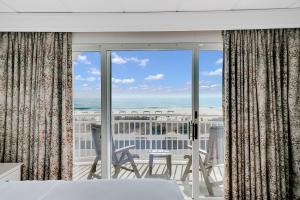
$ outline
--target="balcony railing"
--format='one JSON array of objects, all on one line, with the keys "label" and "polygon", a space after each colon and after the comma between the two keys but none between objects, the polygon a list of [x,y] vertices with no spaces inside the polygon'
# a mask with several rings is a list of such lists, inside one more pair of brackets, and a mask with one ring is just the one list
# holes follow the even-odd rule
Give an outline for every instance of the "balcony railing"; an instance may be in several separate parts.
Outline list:
[{"label": "balcony railing", "polygon": [[[184,161],[183,156],[187,154],[191,154],[191,150],[186,147],[190,144],[189,133],[189,123],[191,120],[191,115],[181,114],[170,112],[163,113],[158,111],[154,113],[152,113],[145,111],[142,113],[135,112],[127,113],[122,111],[117,114],[113,114],[112,126],[113,138],[116,149],[119,148],[130,145],[135,145],[134,153],[139,155],[141,161],[148,159],[148,152],[151,150],[167,150],[171,152],[173,157],[172,160],[179,162]],[[74,116],[74,162],[88,161],[92,161],[95,155],[95,151],[91,131],[91,124],[96,123],[101,124],[100,116],[100,112],[92,111],[75,111]],[[199,125],[199,138],[200,148],[207,151],[207,145],[210,127],[215,126],[222,126],[222,116],[200,116]],[[223,140],[221,138],[218,145],[223,148]],[[224,150],[219,147],[219,152]],[[223,151],[219,154],[223,155]]]}]

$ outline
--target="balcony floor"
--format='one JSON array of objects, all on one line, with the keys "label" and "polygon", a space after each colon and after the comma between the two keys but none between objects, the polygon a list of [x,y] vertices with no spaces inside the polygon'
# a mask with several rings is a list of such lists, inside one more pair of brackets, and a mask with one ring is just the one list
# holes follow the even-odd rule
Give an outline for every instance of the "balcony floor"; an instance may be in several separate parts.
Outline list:
[{"label": "balcony floor", "polygon": [[[191,187],[192,179],[191,173],[188,177],[186,181],[180,181],[185,169],[186,164],[172,164],[172,173],[171,178],[168,177],[166,163],[154,163],[153,169],[151,177],[148,172],[148,162],[137,162],[136,164],[138,169],[140,173],[143,178],[159,178],[175,180],[183,192],[186,197],[191,196],[192,186]],[[91,169],[91,164],[78,163],[74,164],[73,171],[73,180],[86,180],[89,173],[90,167]],[[223,173],[224,171],[223,166],[216,166],[213,170],[210,177],[214,180],[219,181],[223,179]],[[135,174],[132,172],[124,170],[121,170],[117,178],[123,179],[127,179],[136,178]],[[201,172],[200,173],[200,190],[201,196],[208,196],[205,184],[202,177]],[[215,186],[213,189],[216,196],[222,196],[223,192],[223,185],[219,186]],[[100,175],[101,173],[101,166],[98,164],[96,173]],[[114,168],[112,168],[112,173],[114,173]],[[125,166],[130,168],[130,165]]]}]

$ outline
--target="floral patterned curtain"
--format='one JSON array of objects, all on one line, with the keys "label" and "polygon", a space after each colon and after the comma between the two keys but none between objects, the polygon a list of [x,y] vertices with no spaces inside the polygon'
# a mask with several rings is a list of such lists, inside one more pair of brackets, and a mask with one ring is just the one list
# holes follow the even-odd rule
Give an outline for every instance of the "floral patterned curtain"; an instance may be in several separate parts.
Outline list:
[{"label": "floral patterned curtain", "polygon": [[300,29],[277,29],[273,30],[240,30],[223,32],[224,46],[224,61],[223,100],[225,135],[226,144],[225,149],[225,199],[300,199]]},{"label": "floral patterned curtain", "polygon": [[72,80],[71,33],[10,33],[0,32],[0,162],[19,162],[23,163],[23,172],[22,176],[24,180],[37,180],[60,179],[68,180],[72,178]]}]

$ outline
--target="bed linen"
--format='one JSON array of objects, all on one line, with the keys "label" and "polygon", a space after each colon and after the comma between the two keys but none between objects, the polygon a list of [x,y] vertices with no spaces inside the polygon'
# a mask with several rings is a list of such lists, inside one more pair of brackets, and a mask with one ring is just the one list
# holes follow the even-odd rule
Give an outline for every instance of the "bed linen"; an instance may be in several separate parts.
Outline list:
[{"label": "bed linen", "polygon": [[177,184],[173,181],[154,179],[142,179],[118,180],[112,179],[114,180],[103,180],[81,181],[22,181],[0,182],[0,199],[3,200],[184,200],[183,196]]}]

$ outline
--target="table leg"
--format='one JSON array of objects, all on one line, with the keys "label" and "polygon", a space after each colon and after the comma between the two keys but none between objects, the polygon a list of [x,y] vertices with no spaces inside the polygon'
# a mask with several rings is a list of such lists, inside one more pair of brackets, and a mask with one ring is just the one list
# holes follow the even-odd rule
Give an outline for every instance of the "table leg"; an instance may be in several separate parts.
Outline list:
[{"label": "table leg", "polygon": [[171,155],[168,155],[167,158],[167,168],[169,172],[169,176],[171,177],[172,173],[172,168]]},{"label": "table leg", "polygon": [[149,175],[152,175],[153,161],[153,155],[149,155]]}]

